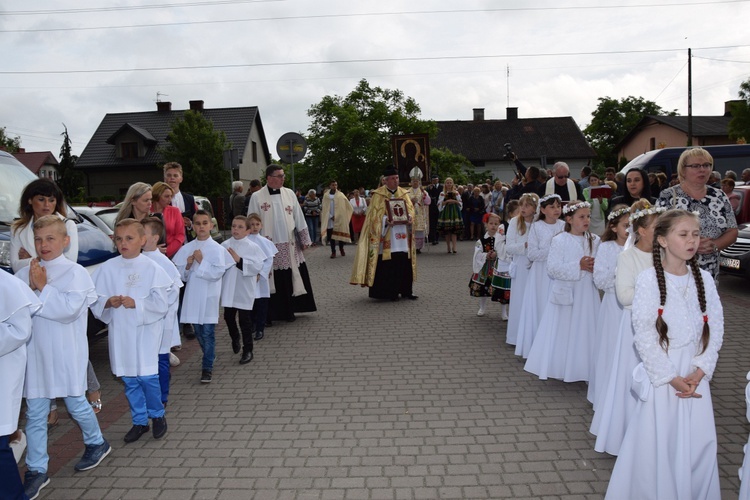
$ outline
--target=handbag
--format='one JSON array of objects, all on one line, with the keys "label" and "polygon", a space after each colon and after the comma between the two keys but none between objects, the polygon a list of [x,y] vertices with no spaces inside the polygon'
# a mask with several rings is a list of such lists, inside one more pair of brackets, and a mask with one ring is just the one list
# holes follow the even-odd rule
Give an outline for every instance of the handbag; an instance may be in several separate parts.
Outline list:
[{"label": "handbag", "polygon": [[568,306],[573,304],[573,292],[572,287],[559,283],[553,283],[552,287],[550,291],[550,302],[557,305]]}]

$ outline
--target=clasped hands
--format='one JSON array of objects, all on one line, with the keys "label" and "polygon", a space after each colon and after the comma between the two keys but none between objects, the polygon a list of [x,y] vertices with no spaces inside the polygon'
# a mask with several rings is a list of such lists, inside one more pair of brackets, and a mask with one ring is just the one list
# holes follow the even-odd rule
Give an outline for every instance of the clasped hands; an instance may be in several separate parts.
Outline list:
[{"label": "clasped hands", "polygon": [[118,308],[120,306],[131,309],[135,308],[135,303],[134,299],[128,296],[118,295],[117,296],[113,296],[108,299],[105,305],[105,308],[110,307]]},{"label": "clasped hands", "polygon": [[698,386],[705,373],[699,368],[686,377],[676,377],[670,381],[670,385],[677,391],[675,395],[680,398],[686,399],[687,398],[700,398],[703,396],[696,392]]},{"label": "clasped hands", "polygon": [[581,258],[580,263],[580,269],[584,271],[593,272],[595,257],[585,256]]},{"label": "clasped hands", "polygon": [[39,258],[35,258],[30,261],[29,280],[29,285],[32,290],[37,290],[41,292],[46,285],[47,281],[46,269],[41,266]]}]

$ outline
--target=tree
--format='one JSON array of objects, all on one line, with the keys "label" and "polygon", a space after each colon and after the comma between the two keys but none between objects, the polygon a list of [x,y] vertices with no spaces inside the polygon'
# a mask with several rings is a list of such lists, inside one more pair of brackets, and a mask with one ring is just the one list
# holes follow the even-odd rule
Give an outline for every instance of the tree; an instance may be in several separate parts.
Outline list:
[{"label": "tree", "polygon": [[186,110],[182,118],[175,121],[171,124],[171,129],[167,136],[167,145],[159,150],[164,162],[175,161],[182,165],[184,178],[182,186],[185,190],[209,197],[222,197],[230,191],[230,173],[223,168],[223,151],[232,147],[224,132],[215,130],[212,122],[201,113],[193,110]]},{"label": "tree", "polygon": [[14,153],[18,151],[21,145],[21,139],[17,136],[13,138],[7,135],[5,127],[0,127],[0,149],[6,151],[10,153]]},{"label": "tree", "polygon": [[740,84],[740,89],[738,93],[740,101],[731,103],[731,111],[732,117],[728,126],[729,137],[734,140],[747,142],[750,138],[750,78]]},{"label": "tree", "polygon": [[438,173],[442,182],[446,177],[451,177],[456,185],[469,183],[475,174],[473,166],[470,161],[462,155],[454,153],[446,148],[431,148],[430,154],[431,158],[431,173]]},{"label": "tree", "polygon": [[68,202],[82,201],[83,195],[83,174],[79,171],[75,171],[75,164],[78,158],[77,156],[71,155],[71,141],[65,124],[63,122],[64,131],[61,135],[63,136],[63,143],[60,150],[60,159],[57,169],[60,176],[57,181],[58,184]]},{"label": "tree", "polygon": [[307,111],[311,119],[307,140],[309,147],[309,157],[294,170],[298,180],[297,185],[309,188],[335,178],[344,190],[361,186],[376,187],[378,179],[385,167],[393,164],[391,145],[391,135],[421,133],[436,134],[437,128],[434,122],[419,119],[420,107],[413,98],[404,96],[401,91],[373,87],[363,78],[348,96],[326,96]]},{"label": "tree", "polygon": [[664,115],[673,116],[677,115],[676,109],[667,113],[658,105],[654,102],[638,97],[631,96],[618,100],[608,97],[599,98],[596,110],[592,112],[593,121],[584,129],[584,133],[597,154],[596,167],[603,167],[615,166],[617,162],[617,153],[615,149],[618,143],[647,115]]}]

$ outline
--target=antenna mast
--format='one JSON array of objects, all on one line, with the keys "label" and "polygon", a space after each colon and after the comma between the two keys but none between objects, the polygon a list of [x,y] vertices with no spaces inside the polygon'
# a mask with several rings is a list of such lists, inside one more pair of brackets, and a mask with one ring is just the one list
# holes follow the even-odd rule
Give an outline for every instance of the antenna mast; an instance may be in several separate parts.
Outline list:
[{"label": "antenna mast", "polygon": [[506,98],[507,102],[506,107],[509,107],[509,85],[510,69],[508,64],[506,64]]}]

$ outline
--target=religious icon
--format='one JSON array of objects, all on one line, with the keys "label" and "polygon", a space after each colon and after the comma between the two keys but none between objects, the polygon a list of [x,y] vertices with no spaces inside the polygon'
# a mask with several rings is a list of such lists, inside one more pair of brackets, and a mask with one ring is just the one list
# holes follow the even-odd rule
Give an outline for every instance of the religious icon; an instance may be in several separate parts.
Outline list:
[{"label": "religious icon", "polygon": [[399,171],[399,183],[409,183],[411,178],[417,178],[427,180],[429,177],[429,138],[428,134],[412,134],[410,135],[402,135],[392,136],[392,144],[394,156],[394,163]]},{"label": "religious icon", "polygon": [[395,198],[391,199],[386,199],[387,216],[390,223],[395,225],[400,224],[408,224],[408,212],[405,200],[400,198]]}]

